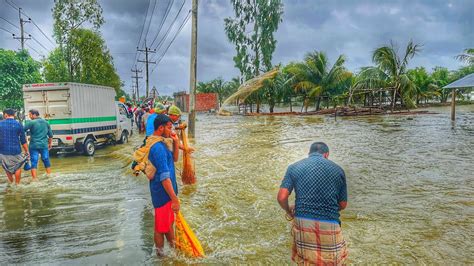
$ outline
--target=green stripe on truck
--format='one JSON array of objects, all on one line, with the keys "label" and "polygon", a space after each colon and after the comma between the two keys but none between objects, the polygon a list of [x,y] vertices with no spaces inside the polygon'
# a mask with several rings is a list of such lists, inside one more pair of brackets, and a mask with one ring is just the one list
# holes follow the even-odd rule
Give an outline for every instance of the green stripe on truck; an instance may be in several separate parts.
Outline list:
[{"label": "green stripe on truck", "polygon": [[97,117],[77,118],[57,119],[49,119],[48,121],[50,125],[65,124],[82,123],[101,122],[112,121],[116,121],[116,116],[109,116],[107,117]]}]

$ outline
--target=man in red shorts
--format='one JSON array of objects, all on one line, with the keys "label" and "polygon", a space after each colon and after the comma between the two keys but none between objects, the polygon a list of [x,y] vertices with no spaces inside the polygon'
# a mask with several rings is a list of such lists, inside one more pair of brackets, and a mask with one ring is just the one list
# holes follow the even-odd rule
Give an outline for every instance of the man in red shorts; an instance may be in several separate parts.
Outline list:
[{"label": "man in red shorts", "polygon": [[154,131],[153,135],[168,138],[172,138],[173,142],[172,147],[167,147],[166,143],[162,141],[158,142],[151,147],[148,159],[156,169],[156,173],[149,183],[152,200],[155,212],[154,240],[158,256],[163,256],[164,238],[166,238],[171,247],[174,247],[174,234],[173,225],[175,218],[175,213],[179,211],[180,205],[177,195],[178,191],[176,179],[173,154],[170,149],[177,151],[179,148],[179,138],[174,134],[172,134],[172,123],[169,117],[163,114],[158,114],[154,121]]}]

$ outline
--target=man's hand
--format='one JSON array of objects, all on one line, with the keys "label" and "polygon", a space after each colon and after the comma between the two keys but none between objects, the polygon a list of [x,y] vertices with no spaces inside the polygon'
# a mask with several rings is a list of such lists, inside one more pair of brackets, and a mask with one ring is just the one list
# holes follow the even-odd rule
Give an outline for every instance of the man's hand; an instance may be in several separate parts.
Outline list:
[{"label": "man's hand", "polygon": [[180,203],[178,198],[177,197],[174,199],[172,199],[171,206],[171,210],[172,208],[173,212],[178,213],[180,209]]},{"label": "man's hand", "polygon": [[51,150],[52,148],[52,143],[48,143],[48,150]]},{"label": "man's hand", "polygon": [[288,212],[287,210],[287,215],[291,218],[293,219],[295,215],[295,205],[291,205],[289,208]]},{"label": "man's hand", "polygon": [[179,142],[179,138],[177,134],[175,133],[177,132],[172,131],[174,132],[171,132],[170,136],[176,144],[176,142]]}]

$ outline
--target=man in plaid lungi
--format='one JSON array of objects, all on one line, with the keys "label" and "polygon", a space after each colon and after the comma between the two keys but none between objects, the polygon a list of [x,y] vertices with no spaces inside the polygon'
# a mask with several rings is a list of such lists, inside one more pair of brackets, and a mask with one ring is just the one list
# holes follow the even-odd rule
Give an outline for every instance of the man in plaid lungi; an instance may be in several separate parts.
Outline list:
[{"label": "man in plaid lungi", "polygon": [[[281,185],[278,195],[278,201],[281,207],[285,210],[288,217],[293,220],[292,234],[293,238],[293,249],[292,260],[299,264],[310,265],[344,265],[348,255],[345,241],[341,230],[340,211],[347,207],[347,190],[345,174],[341,167],[328,159],[329,149],[327,145],[321,142],[316,142],[311,145],[308,157],[289,166]],[[290,206],[288,202],[289,195],[295,189],[295,206]]]}]

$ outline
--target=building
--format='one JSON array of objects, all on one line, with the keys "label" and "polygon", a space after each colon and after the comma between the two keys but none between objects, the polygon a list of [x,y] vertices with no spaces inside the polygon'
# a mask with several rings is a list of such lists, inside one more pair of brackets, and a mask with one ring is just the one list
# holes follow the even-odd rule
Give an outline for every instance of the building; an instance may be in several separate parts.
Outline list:
[{"label": "building", "polygon": [[[196,112],[208,112],[212,110],[217,110],[219,107],[218,93],[197,93],[196,96]],[[184,112],[189,112],[189,102],[190,98],[188,93],[184,91],[173,94],[175,104]]]}]

